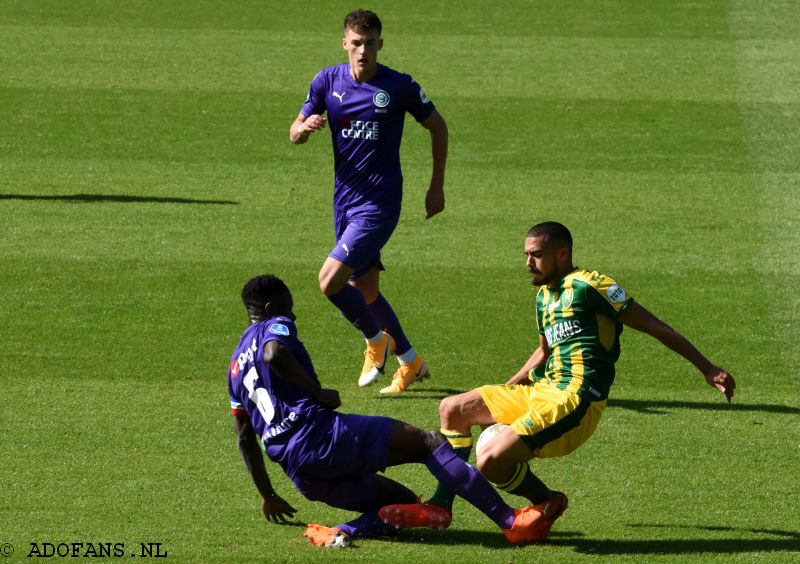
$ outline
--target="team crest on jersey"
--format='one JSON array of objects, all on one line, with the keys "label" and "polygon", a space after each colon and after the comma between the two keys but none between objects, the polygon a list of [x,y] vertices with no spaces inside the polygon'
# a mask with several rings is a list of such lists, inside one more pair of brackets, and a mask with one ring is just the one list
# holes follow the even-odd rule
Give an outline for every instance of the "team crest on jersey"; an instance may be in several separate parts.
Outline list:
[{"label": "team crest on jersey", "polygon": [[385,91],[382,90],[375,93],[373,97],[373,102],[376,107],[380,108],[384,108],[389,105],[390,101],[389,94]]},{"label": "team crest on jersey", "polygon": [[574,299],[574,293],[572,289],[566,289],[563,293],[561,299],[564,311],[570,309]]},{"label": "team crest on jersey", "polygon": [[609,301],[614,304],[623,302],[626,298],[626,293],[624,289],[616,284],[612,284],[606,291]]},{"label": "team crest on jersey", "polygon": [[287,326],[279,323],[275,323],[270,326],[268,330],[270,333],[283,336],[289,336],[290,334],[289,330]]}]

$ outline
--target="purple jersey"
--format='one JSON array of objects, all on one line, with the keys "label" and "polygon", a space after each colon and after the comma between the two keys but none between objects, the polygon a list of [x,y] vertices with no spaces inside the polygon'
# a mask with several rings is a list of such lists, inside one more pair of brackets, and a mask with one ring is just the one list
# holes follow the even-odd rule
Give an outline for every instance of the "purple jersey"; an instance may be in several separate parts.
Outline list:
[{"label": "purple jersey", "polygon": [[334,208],[338,210],[372,209],[399,210],[402,198],[402,177],[399,154],[406,111],[420,123],[431,115],[435,108],[422,89],[411,77],[379,64],[376,74],[367,82],[360,84],[351,77],[349,62],[323,69],[312,81],[306,102],[299,112],[305,116],[327,112],[333,143],[335,177]]},{"label": "purple jersey", "polygon": [[291,478],[307,458],[313,455],[315,448],[331,426],[333,412],[321,406],[305,391],[285,381],[270,368],[263,358],[263,348],[268,341],[277,340],[288,348],[300,364],[313,379],[318,380],[309,355],[301,341],[297,337],[296,325],[288,318],[280,316],[249,326],[232,356],[228,374],[228,382],[232,413],[247,413],[270,459],[280,464]]}]

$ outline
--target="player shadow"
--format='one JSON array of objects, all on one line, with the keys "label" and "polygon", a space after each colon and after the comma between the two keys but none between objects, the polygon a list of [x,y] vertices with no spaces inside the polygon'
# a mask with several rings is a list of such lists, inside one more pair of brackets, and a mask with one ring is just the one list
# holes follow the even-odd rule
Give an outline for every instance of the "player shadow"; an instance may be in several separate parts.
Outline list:
[{"label": "player shadow", "polygon": [[111,202],[130,203],[163,203],[196,204],[239,205],[239,202],[227,200],[206,200],[171,197],[149,197],[128,195],[92,194],[49,195],[0,194],[0,200],[5,199],[52,201],[63,201],[79,203]]},{"label": "player shadow", "polygon": [[441,400],[447,397],[460,394],[465,392],[465,390],[449,388],[413,388],[413,387],[401,394],[379,394],[382,399],[390,401],[401,401],[425,399],[432,399]]},{"label": "player shadow", "polygon": [[[790,552],[800,551],[800,532],[770,529],[749,529],[725,527],[654,525],[625,525],[629,527],[652,528],[681,528],[695,531],[702,530],[713,532],[736,532],[736,538],[679,539],[648,539],[632,540],[598,539],[587,538],[580,534],[565,532],[553,532],[543,544],[550,544],[556,546],[573,547],[577,553],[601,556],[642,555],[686,555],[706,553],[729,554]],[[784,538],[763,538],[766,535]],[[740,538],[751,534],[753,538]]]},{"label": "player shadow", "polygon": [[712,403],[681,401],[671,401],[631,400],[613,398],[609,398],[607,407],[621,408],[648,414],[665,414],[671,409],[700,409],[706,411],[735,411],[740,412],[755,411],[788,414],[800,414],[800,408],[782,405],[729,403],[721,402]]},{"label": "player shadow", "polygon": [[384,537],[377,539],[392,543],[402,543],[443,546],[476,546],[493,549],[514,549],[500,530],[494,533],[484,531],[462,530],[451,530],[437,531],[420,528],[399,531],[396,535]]},{"label": "player shadow", "polygon": [[[736,538],[675,539],[655,539],[641,538],[637,540],[599,539],[587,537],[582,533],[567,531],[552,531],[547,540],[525,547],[517,547],[510,545],[503,534],[482,531],[460,530],[433,531],[425,529],[416,529],[401,531],[395,536],[382,539],[388,542],[417,543],[427,545],[450,545],[477,546],[493,549],[529,550],[548,545],[574,548],[576,553],[601,556],[641,555],[686,555],[707,553],[728,554],[791,552],[800,551],[800,532],[764,529],[740,529],[728,527],[687,526],[677,527],[665,525],[626,525],[645,528],[658,527],[681,528],[714,532],[736,532]],[[766,535],[783,538],[765,538]],[[753,538],[740,538],[749,535]]]}]

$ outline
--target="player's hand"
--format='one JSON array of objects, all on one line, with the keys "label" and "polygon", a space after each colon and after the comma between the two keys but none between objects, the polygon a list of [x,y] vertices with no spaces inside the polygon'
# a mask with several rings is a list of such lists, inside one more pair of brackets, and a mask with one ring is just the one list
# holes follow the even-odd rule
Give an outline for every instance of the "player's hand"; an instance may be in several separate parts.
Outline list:
[{"label": "player's hand", "polygon": [[444,190],[440,187],[431,186],[426,193],[425,203],[427,215],[426,216],[426,220],[436,215],[444,210],[445,202]]},{"label": "player's hand", "polygon": [[528,375],[528,372],[521,371],[509,379],[509,380],[504,384],[508,386],[515,385],[521,385],[530,384],[531,382]]},{"label": "player's hand", "polygon": [[297,511],[289,503],[273,492],[272,496],[264,497],[262,499],[262,511],[268,521],[277,523],[280,522],[286,522],[287,518],[292,518]]},{"label": "player's hand", "polygon": [[712,370],[710,370],[703,375],[709,385],[716,388],[724,393],[729,403],[734,393],[735,387],[735,382],[732,376],[728,372],[721,368],[714,366]]},{"label": "player's hand", "polygon": [[326,122],[326,118],[322,117],[322,115],[314,114],[309,116],[302,125],[304,132],[313,132],[322,130],[325,126]]},{"label": "player's hand", "polygon": [[341,404],[340,396],[338,391],[333,389],[323,389],[318,392],[316,399],[321,405],[332,410],[337,409]]}]

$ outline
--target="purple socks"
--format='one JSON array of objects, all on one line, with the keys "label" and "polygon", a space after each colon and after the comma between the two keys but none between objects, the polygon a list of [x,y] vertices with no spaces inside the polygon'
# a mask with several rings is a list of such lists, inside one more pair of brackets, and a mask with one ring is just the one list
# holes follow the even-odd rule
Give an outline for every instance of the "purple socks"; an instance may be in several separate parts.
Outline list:
[{"label": "purple socks", "polygon": [[379,294],[377,299],[373,303],[368,305],[368,307],[374,318],[382,330],[390,334],[395,341],[395,354],[403,354],[411,348],[411,345],[404,333],[401,325],[392,307],[382,294]]},{"label": "purple socks", "polygon": [[502,529],[510,529],[515,521],[515,510],[505,503],[495,489],[478,470],[458,457],[449,443],[445,442],[433,453],[426,462],[427,467],[443,486],[453,491],[484,513]]},{"label": "purple socks", "polygon": [[377,323],[365,301],[362,294],[353,286],[347,284],[338,292],[327,298],[339,309],[343,316],[367,338],[371,337],[377,334],[380,330]]}]

